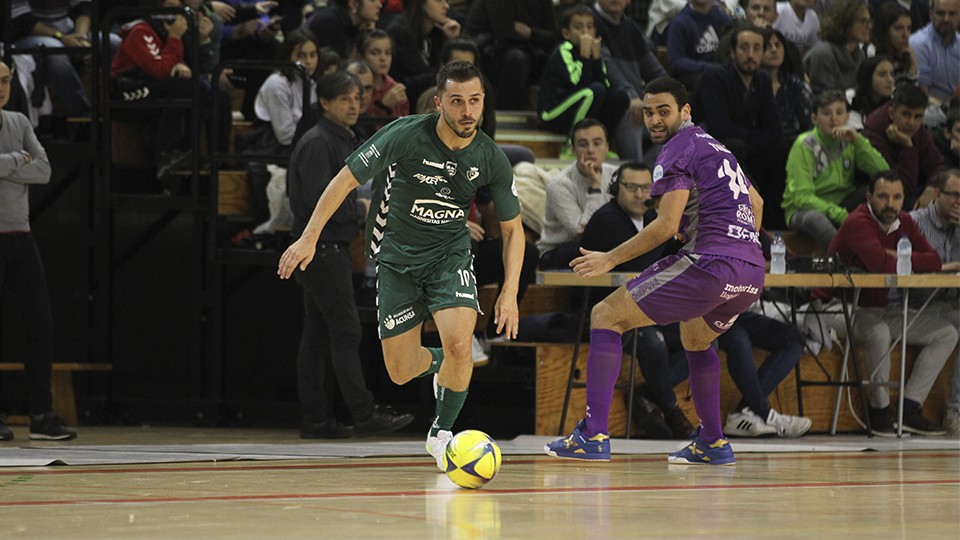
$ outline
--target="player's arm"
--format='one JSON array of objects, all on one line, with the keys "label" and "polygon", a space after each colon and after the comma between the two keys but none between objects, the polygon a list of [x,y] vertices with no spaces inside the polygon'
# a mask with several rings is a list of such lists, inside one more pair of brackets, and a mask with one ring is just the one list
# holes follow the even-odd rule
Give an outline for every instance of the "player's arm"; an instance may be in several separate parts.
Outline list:
[{"label": "player's arm", "polygon": [[582,256],[575,259],[569,264],[577,274],[583,277],[590,277],[604,274],[623,262],[633,259],[648,252],[674,236],[678,231],[681,219],[689,197],[689,190],[671,190],[663,195],[659,204],[659,210],[657,218],[635,235],[609,252],[596,252],[580,248]]},{"label": "player's arm", "polygon": [[329,184],[322,194],[303,233],[298,240],[289,246],[280,259],[278,273],[281,279],[288,279],[298,265],[301,271],[305,270],[314,257],[317,242],[321,232],[332,215],[336,212],[350,192],[357,188],[359,183],[348,167],[344,166]]},{"label": "player's arm", "polygon": [[515,339],[518,331],[519,315],[517,296],[519,288],[519,279],[524,256],[525,244],[525,236],[520,216],[518,215],[510,220],[500,222],[503,250],[502,255],[504,267],[504,284],[494,307],[494,319],[497,326],[496,330],[499,335],[505,331],[505,336],[509,339]]},{"label": "player's arm", "polygon": [[759,193],[756,190],[753,185],[750,185],[749,190],[749,197],[753,212],[755,221],[755,229],[758,233],[761,229],[763,209],[763,200]]}]

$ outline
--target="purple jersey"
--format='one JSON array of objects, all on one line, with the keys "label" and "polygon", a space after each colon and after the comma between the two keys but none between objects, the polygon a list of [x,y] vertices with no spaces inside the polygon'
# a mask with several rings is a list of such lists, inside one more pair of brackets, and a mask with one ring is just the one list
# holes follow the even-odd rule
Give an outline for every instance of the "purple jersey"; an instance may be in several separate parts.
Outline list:
[{"label": "purple jersey", "polygon": [[686,244],[681,249],[692,253],[724,256],[738,259],[761,266],[765,265],[754,221],[754,215],[748,192],[750,183],[742,171],[734,155],[723,145],[697,126],[687,126],[680,129],[663,147],[659,154],[653,174],[652,196],[658,196],[674,190],[689,190],[689,198],[678,230]]}]

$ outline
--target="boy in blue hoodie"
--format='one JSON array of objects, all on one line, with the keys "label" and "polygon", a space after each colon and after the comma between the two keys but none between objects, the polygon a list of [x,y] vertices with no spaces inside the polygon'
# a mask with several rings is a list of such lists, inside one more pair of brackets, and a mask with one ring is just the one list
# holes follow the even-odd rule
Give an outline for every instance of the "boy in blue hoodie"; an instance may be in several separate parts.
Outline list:
[{"label": "boy in blue hoodie", "polygon": [[538,101],[538,113],[543,129],[567,135],[572,125],[587,117],[596,118],[604,124],[609,134],[613,132],[629,105],[629,97],[625,89],[611,86],[601,54],[601,39],[597,37],[593,13],[588,6],[578,5],[564,12],[561,21],[561,30],[564,40],[553,52],[544,69]]},{"label": "boy in blue hoodie", "polygon": [[712,0],[691,0],[676,16],[668,29],[667,45],[668,69],[671,75],[683,82],[689,91],[694,92],[701,76],[709,66],[715,63],[721,37],[732,25],[732,19]]}]

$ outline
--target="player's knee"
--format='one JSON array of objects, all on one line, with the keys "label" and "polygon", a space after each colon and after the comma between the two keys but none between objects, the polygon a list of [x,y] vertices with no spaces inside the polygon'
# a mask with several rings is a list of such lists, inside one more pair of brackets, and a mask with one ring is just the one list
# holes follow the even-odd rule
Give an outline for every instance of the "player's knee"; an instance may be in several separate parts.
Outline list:
[{"label": "player's knee", "polygon": [[392,382],[398,385],[402,385],[416,377],[420,373],[413,373],[417,369],[408,361],[404,361],[401,355],[384,353],[384,363],[388,373]]}]

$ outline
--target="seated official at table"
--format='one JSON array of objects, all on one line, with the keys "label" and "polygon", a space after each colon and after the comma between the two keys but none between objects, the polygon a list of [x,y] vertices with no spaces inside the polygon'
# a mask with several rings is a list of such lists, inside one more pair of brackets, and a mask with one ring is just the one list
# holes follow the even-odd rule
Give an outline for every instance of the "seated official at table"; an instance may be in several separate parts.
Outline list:
[{"label": "seated official at table", "polygon": [[[904,181],[897,171],[883,171],[873,175],[867,191],[867,201],[855,209],[843,223],[830,245],[828,253],[837,255],[848,267],[864,269],[868,272],[892,274],[896,272],[897,260],[896,247],[901,237],[908,237],[912,244],[912,267],[914,273],[937,272],[941,270],[941,259],[924,237],[920,229],[908,213],[902,211],[904,200]],[[890,351],[892,339],[899,338],[903,323],[901,307],[895,307],[888,299],[902,300],[896,290],[871,288],[862,290],[853,323],[854,343],[863,347],[866,375],[871,384],[867,389],[870,420],[873,435],[894,436],[896,412],[890,405],[888,384],[890,380]],[[906,336],[906,343],[923,347],[904,386],[903,431],[921,435],[934,436],[944,435],[946,431],[927,420],[921,413],[921,407],[958,340],[958,331],[954,326],[935,315],[917,314]],[[843,315],[827,316],[827,322],[843,337],[846,333]],[[838,292],[819,289],[814,294],[820,297],[834,296]]]}]

